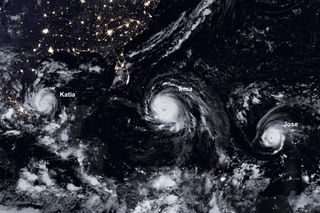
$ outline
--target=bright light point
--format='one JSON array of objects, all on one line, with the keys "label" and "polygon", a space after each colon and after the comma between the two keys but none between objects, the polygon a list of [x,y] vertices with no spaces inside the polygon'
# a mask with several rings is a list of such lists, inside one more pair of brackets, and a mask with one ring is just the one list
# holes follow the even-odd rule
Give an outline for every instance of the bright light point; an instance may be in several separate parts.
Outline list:
[{"label": "bright light point", "polygon": [[48,34],[49,33],[49,29],[48,28],[44,28],[42,31],[43,34]]},{"label": "bright light point", "polygon": [[285,136],[281,127],[274,127],[272,126],[266,129],[261,137],[261,138],[263,145],[267,147],[278,148],[282,146],[285,139]]},{"label": "bright light point", "polygon": [[170,123],[177,122],[179,114],[180,114],[179,105],[179,103],[174,98],[167,95],[157,95],[153,100],[151,104],[151,109],[153,113],[155,118],[162,122],[166,123]]},{"label": "bright light point", "polygon": [[52,54],[54,53],[54,49],[51,47],[49,47],[48,51],[51,55]]},{"label": "bright light point", "polygon": [[111,29],[108,29],[110,30],[107,30],[107,34],[110,38],[113,34],[115,32]]},{"label": "bright light point", "polygon": [[85,3],[87,1],[83,0],[80,0],[81,3]]},{"label": "bright light point", "polygon": [[24,109],[21,105],[19,109],[18,110],[18,111],[23,113],[24,111]]},{"label": "bright light point", "polygon": [[149,0],[144,2],[144,6],[147,7],[150,5],[151,1]]}]

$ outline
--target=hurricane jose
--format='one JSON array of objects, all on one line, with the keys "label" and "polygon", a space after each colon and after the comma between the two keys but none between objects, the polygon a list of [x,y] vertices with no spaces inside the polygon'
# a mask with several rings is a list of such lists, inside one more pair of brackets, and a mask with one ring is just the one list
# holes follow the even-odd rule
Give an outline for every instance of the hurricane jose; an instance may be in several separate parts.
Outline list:
[{"label": "hurricane jose", "polygon": [[279,147],[283,146],[283,144],[285,140],[285,135],[281,127],[277,126],[270,126],[264,131],[261,137],[262,143],[265,147],[279,148]]}]

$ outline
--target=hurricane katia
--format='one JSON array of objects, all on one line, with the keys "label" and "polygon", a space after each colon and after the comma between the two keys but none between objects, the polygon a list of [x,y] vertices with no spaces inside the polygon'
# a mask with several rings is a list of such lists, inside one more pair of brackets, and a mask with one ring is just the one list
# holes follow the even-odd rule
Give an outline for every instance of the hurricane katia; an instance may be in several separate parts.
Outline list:
[{"label": "hurricane katia", "polygon": [[29,93],[26,98],[26,104],[33,110],[37,112],[42,115],[50,116],[54,115],[57,109],[58,105],[58,101],[53,91],[49,88],[45,88],[40,86],[41,87],[36,88],[34,91]]}]

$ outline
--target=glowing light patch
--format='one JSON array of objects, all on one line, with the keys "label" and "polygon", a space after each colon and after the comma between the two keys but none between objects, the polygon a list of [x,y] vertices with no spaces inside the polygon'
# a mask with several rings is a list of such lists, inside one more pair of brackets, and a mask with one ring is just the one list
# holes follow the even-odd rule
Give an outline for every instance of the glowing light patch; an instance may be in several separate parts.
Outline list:
[{"label": "glowing light patch", "polygon": [[262,142],[264,146],[273,148],[277,148],[282,147],[285,139],[285,135],[282,128],[277,126],[269,126],[264,132],[261,137]]}]

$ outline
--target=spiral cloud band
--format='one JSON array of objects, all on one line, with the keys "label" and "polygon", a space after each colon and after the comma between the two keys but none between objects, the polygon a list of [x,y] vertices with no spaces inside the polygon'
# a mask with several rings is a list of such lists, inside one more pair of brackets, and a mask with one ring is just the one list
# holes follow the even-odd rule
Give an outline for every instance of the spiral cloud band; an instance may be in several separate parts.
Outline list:
[{"label": "spiral cloud band", "polygon": [[54,93],[49,88],[45,88],[39,87],[34,91],[28,94],[26,102],[31,109],[37,112],[42,115],[49,116],[53,116],[57,110],[58,106],[58,101]]}]

